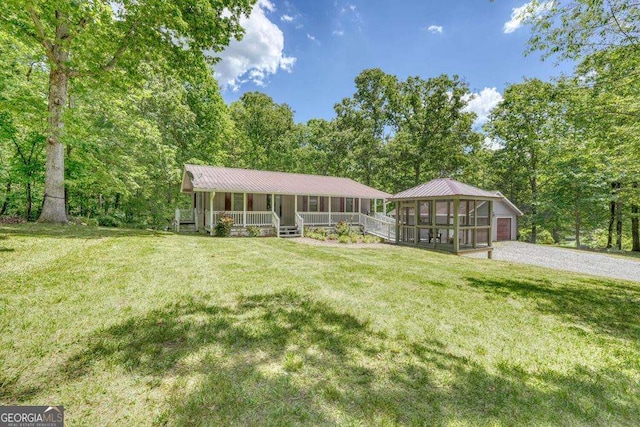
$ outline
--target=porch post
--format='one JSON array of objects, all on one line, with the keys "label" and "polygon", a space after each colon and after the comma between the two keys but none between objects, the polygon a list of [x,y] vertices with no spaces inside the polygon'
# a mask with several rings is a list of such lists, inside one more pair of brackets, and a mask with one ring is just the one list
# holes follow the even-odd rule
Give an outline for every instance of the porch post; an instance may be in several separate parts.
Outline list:
[{"label": "porch post", "polygon": [[213,222],[214,214],[214,202],[215,192],[211,192],[210,194],[209,207],[209,226],[210,230],[209,231],[211,236],[215,235],[214,234],[214,226]]},{"label": "porch post", "polygon": [[298,212],[298,196],[296,195],[294,195],[294,209],[296,215]]},{"label": "porch post", "polygon": [[418,246],[419,240],[419,232],[418,225],[420,217],[419,206],[419,200],[415,199],[414,216],[414,245]]},{"label": "porch post", "polygon": [[[493,247],[492,241],[493,231],[493,212],[494,204],[493,200],[489,200],[488,216],[489,226],[488,244],[489,248]],[[491,252],[488,253],[491,254]]]},{"label": "porch post", "polygon": [[386,199],[383,199],[383,213],[386,217],[387,213],[387,203]]},{"label": "porch post", "polygon": [[275,194],[271,194],[271,207],[272,213],[275,213]]},{"label": "porch post", "polygon": [[478,200],[474,200],[473,203],[474,203],[474,207],[473,212],[474,212],[473,216],[474,222],[474,228],[472,234],[472,244],[474,249],[477,248],[477,228],[478,224],[477,220],[478,206]]},{"label": "porch post", "polygon": [[442,242],[437,227],[437,201],[438,200],[434,199],[430,201],[430,207],[432,214],[433,212],[432,219],[432,231],[431,235],[433,242],[433,247],[435,250],[436,246],[436,239],[439,238],[441,244]]},{"label": "porch post", "polygon": [[458,216],[459,210],[460,200],[456,197],[453,204],[454,224],[453,247],[453,251],[456,255],[459,251],[459,214]]},{"label": "porch post", "polygon": [[247,192],[243,193],[243,226],[246,227],[247,223],[246,219],[247,215]]},{"label": "porch post", "polygon": [[328,220],[329,224],[327,225],[331,226],[332,222],[331,216],[332,208],[332,200],[331,196],[329,196],[328,201]]},{"label": "porch post", "polygon": [[396,233],[396,244],[399,244],[400,240],[400,232],[401,228],[399,219],[400,219],[401,208],[403,203],[399,201],[395,203],[396,207],[395,221]]}]

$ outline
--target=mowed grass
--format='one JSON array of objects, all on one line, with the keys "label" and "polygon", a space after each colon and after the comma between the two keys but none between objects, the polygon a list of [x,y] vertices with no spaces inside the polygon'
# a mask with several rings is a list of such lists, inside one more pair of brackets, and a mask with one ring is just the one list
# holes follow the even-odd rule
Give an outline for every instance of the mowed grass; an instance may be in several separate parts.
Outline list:
[{"label": "mowed grass", "polygon": [[404,247],[359,249],[311,246],[276,238],[217,239],[198,236],[78,227],[55,227],[30,224],[0,227],[0,404],[64,405],[67,425],[524,425],[634,425],[640,420],[640,285],[634,284],[481,259],[469,259]]}]

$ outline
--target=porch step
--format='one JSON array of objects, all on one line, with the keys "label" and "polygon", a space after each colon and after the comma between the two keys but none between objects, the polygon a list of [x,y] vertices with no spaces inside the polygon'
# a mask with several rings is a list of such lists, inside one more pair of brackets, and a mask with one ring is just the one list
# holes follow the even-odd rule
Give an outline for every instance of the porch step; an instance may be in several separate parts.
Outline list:
[{"label": "porch step", "polygon": [[297,226],[293,225],[295,226],[280,226],[280,237],[285,238],[301,237],[301,235],[300,231]]}]

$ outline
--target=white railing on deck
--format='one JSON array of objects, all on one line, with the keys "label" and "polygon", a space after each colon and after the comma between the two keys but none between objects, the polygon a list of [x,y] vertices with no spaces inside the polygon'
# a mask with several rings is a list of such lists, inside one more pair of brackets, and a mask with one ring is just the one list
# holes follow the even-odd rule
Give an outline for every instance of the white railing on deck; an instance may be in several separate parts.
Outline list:
[{"label": "white railing on deck", "polygon": [[223,215],[232,217],[234,221],[234,226],[269,226],[273,223],[271,211],[246,211],[246,224],[244,221],[245,216],[243,211],[214,211],[211,219],[209,214],[206,210],[207,226],[211,220],[214,226],[217,223],[218,219]]},{"label": "white railing on deck", "polygon": [[377,219],[391,223],[395,223],[395,218],[381,213],[375,213],[374,216]]},{"label": "white railing on deck", "polygon": [[277,238],[278,237],[280,237],[280,219],[276,213],[272,211],[271,213],[272,215],[272,224],[275,229]]},{"label": "white railing on deck", "polygon": [[302,218],[305,224],[310,225],[331,225],[329,219],[329,213],[325,212],[298,212],[297,214]]},{"label": "white railing on deck", "polygon": [[334,225],[338,222],[343,221],[355,225],[361,224],[361,214],[357,212],[348,213],[338,212],[298,212],[304,222],[308,226],[330,226]]},{"label": "white railing on deck", "polygon": [[180,232],[180,224],[195,224],[196,229],[197,231],[197,213],[195,209],[176,209],[174,215],[174,228],[176,232]]},{"label": "white railing on deck", "polygon": [[395,221],[393,223],[373,217],[365,215],[362,215],[362,223],[365,233],[373,234],[379,237],[385,238],[391,241],[395,240]]},{"label": "white railing on deck", "polygon": [[304,237],[304,222],[305,224],[303,217],[300,215],[301,214],[296,212],[295,219],[295,224],[298,229],[300,232],[301,237]]},{"label": "white railing on deck", "polygon": [[352,225],[356,225],[360,223],[360,214],[356,212],[351,213],[331,213],[332,218],[331,219],[333,224],[336,224],[338,222],[343,221]]}]

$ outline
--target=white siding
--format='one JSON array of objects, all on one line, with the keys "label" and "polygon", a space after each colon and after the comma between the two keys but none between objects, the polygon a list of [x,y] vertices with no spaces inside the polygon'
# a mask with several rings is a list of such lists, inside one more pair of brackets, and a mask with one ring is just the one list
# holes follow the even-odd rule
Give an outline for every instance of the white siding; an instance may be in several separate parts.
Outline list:
[{"label": "white siding", "polygon": [[511,218],[511,240],[517,240],[517,216],[509,206],[501,200],[494,201],[494,216],[492,222],[493,227],[493,231],[492,240],[497,242],[497,218]]}]

